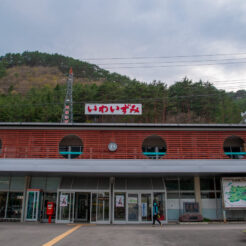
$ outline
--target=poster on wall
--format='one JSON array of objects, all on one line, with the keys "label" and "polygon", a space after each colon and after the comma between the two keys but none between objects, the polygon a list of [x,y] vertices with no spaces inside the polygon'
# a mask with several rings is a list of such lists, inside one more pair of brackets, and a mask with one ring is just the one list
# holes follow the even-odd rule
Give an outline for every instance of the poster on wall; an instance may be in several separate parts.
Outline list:
[{"label": "poster on wall", "polygon": [[116,207],[124,207],[124,195],[116,195]]},{"label": "poster on wall", "polygon": [[246,179],[244,178],[223,178],[222,180],[223,192],[224,208],[227,209],[246,209]]},{"label": "poster on wall", "polygon": [[66,207],[68,204],[68,195],[60,195],[60,207]]}]

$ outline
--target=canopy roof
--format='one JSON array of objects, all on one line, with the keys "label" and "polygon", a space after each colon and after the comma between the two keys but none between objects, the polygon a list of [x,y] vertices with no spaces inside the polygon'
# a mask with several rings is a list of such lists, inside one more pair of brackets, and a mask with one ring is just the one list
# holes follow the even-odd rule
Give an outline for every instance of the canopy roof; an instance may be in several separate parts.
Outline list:
[{"label": "canopy roof", "polygon": [[134,175],[149,175],[147,176],[155,175],[159,176],[168,175],[175,175],[180,174],[184,175],[193,174],[229,174],[242,173],[246,174],[246,164],[245,160],[232,159],[224,160],[145,160],[130,160],[104,159],[102,160],[88,159],[16,159],[0,159],[0,171],[3,175],[4,173],[13,174],[34,174],[63,175],[67,174],[76,175],[105,175],[109,176]]}]

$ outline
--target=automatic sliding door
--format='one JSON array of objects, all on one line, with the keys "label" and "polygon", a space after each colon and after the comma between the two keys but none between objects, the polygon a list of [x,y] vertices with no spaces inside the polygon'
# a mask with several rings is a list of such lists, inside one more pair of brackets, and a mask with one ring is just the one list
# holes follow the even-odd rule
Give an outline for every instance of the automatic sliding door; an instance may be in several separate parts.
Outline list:
[{"label": "automatic sliding door", "polygon": [[128,194],[128,201],[127,199],[128,207],[128,222],[138,222],[139,220],[139,209],[138,194]]},{"label": "automatic sliding door", "polygon": [[39,216],[39,201],[40,191],[34,190],[31,190],[27,191],[27,201],[26,212],[26,216],[25,220],[28,221],[37,221]]},{"label": "automatic sliding door", "polygon": [[151,194],[141,194],[141,221],[144,222],[151,222],[152,220],[152,207]]},{"label": "automatic sliding door", "polygon": [[57,222],[62,223],[68,223],[73,222],[74,218],[74,193],[66,192],[59,192],[59,195],[58,200],[59,198],[58,205],[58,217]]},{"label": "automatic sliding door", "polygon": [[165,193],[163,192],[154,192],[154,199],[157,203],[158,207],[158,211],[160,216],[160,220],[161,220],[165,221],[166,219],[166,210],[165,197]]},{"label": "automatic sliding door", "polygon": [[99,193],[92,193],[92,196],[91,201],[92,199],[91,208],[91,221],[94,222],[108,222],[109,220],[109,192],[101,192]]},{"label": "automatic sliding door", "polygon": [[89,199],[90,193],[75,193],[75,220],[78,221],[86,221],[87,223],[88,219],[89,203]]},{"label": "automatic sliding door", "polygon": [[126,193],[124,192],[115,192],[114,199],[114,220],[117,221],[126,221]]}]

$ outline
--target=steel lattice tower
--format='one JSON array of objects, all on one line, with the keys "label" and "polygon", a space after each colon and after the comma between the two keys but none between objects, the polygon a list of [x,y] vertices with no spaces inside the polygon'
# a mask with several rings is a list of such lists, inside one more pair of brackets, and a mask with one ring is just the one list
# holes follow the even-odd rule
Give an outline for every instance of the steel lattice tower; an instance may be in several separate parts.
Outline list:
[{"label": "steel lattice tower", "polygon": [[70,68],[69,73],[69,75],[67,81],[66,98],[65,96],[64,107],[63,112],[61,120],[62,123],[72,123],[73,121],[73,100],[72,96],[73,78],[73,73],[72,68]]}]

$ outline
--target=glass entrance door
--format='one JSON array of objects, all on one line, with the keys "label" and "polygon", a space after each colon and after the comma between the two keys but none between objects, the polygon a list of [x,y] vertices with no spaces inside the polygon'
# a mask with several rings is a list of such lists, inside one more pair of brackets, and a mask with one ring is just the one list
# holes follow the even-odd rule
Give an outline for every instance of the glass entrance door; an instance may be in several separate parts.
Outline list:
[{"label": "glass entrance door", "polygon": [[27,193],[27,201],[26,212],[26,216],[25,220],[28,221],[37,221],[39,216],[39,205],[40,191],[38,190],[28,190]]},{"label": "glass entrance door", "polygon": [[151,222],[152,220],[152,204],[151,193],[142,193],[141,196],[141,221],[144,222]]},{"label": "glass entrance door", "polygon": [[57,219],[56,221],[59,223],[72,223],[74,220],[74,193],[72,192],[59,192],[58,200]]},{"label": "glass entrance door", "polygon": [[157,203],[158,207],[158,212],[160,216],[160,220],[162,221],[166,221],[166,210],[165,197],[165,193],[163,192],[154,192],[154,199]]},{"label": "glass entrance door", "polygon": [[110,209],[109,205],[110,203],[109,192],[101,192],[97,193],[92,193],[91,196],[91,222],[109,222],[109,213]]},{"label": "glass entrance door", "polygon": [[138,222],[139,220],[139,203],[138,198],[139,200],[139,194],[134,194],[128,193],[128,201],[127,199],[128,205],[128,222]]},{"label": "glass entrance door", "polygon": [[88,217],[90,204],[90,193],[75,193],[75,219],[73,220],[80,221],[85,221],[87,222],[89,218]]}]

